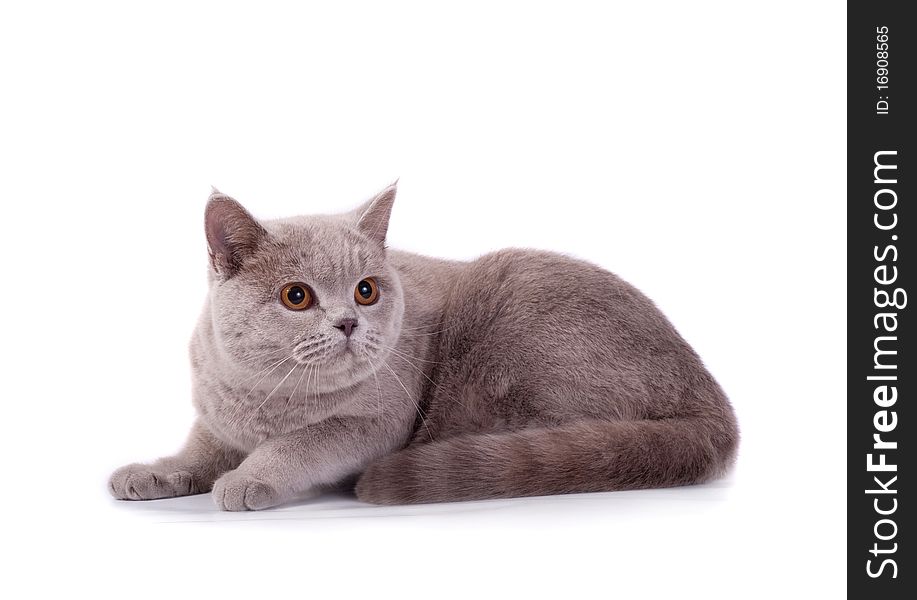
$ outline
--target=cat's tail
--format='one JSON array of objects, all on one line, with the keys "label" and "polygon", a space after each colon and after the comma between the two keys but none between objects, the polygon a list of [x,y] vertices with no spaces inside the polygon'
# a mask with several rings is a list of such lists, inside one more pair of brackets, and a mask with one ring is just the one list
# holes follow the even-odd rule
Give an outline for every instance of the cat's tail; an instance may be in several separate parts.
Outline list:
[{"label": "cat's tail", "polygon": [[355,492],[360,500],[378,504],[421,503],[679,486],[703,482],[719,476],[732,463],[738,443],[738,432],[733,412],[727,407],[721,415],[678,419],[612,421],[584,420],[553,428],[541,428],[502,433],[470,434],[410,446],[372,463],[358,481]]}]

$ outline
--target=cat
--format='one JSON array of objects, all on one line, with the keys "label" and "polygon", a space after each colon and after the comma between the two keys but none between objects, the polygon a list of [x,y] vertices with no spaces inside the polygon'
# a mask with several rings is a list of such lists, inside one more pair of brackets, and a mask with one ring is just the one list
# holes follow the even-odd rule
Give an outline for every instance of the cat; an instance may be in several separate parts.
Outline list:
[{"label": "cat", "polygon": [[217,507],[228,511],[259,510],[304,498],[330,486],[354,481],[357,499],[376,504],[424,503],[677,486],[708,481],[722,474],[733,462],[740,436],[732,406],[701,360],[648,298],[615,275],[592,264],[551,252],[516,249],[498,251],[468,262],[435,259],[386,248],[386,234],[397,187],[394,183],[353,212],[337,215],[300,217],[260,222],[232,198],[214,189],[205,211],[205,230],[209,251],[209,294],[191,342],[192,398],[198,415],[182,450],[173,456],[120,468],[110,477],[109,492],[118,499],[143,500],[211,492]]}]

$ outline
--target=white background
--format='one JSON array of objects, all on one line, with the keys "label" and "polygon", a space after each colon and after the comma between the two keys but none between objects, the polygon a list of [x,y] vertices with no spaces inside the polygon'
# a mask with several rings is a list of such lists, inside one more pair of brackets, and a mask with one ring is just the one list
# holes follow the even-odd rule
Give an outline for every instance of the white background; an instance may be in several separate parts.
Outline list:
[{"label": "white background", "polygon": [[[736,2],[465,3],[275,5],[271,3],[4,3],[0,11],[0,157],[2,328],[2,592],[35,597],[47,591],[117,597],[467,597],[840,597],[845,586],[846,104],[846,13],[839,2],[772,2],[765,6]],[[597,262],[631,280],[657,302],[706,361],[735,403],[744,436],[737,468],[722,482],[694,488],[419,507],[377,508],[338,496],[262,513],[218,514],[207,497],[148,503],[118,503],[106,497],[105,481],[112,468],[176,450],[191,420],[186,345],[204,297],[206,260],[201,215],[211,183],[265,217],[349,209],[397,177],[402,178],[389,238],[395,247],[461,259],[513,244],[560,250]]]}]

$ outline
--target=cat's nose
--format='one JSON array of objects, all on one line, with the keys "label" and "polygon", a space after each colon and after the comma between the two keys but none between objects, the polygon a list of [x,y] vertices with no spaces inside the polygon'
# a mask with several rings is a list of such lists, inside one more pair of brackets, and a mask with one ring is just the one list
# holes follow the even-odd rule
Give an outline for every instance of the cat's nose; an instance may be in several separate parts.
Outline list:
[{"label": "cat's nose", "polygon": [[356,318],[342,318],[334,327],[343,331],[343,332],[346,337],[350,337],[353,329],[358,326],[358,322]]}]

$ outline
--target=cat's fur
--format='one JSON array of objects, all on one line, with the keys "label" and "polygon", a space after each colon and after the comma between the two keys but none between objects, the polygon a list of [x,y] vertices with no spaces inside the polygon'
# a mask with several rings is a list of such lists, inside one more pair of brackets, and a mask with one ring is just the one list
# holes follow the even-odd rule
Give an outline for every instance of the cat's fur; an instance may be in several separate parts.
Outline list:
[{"label": "cat's fur", "polygon": [[[504,249],[470,262],[447,261],[386,249],[384,241],[396,189],[392,185],[353,213],[258,222],[234,200],[214,190],[204,219],[211,257],[209,296],[192,341],[193,401],[199,415],[185,446],[176,456],[121,468],[110,477],[110,492],[120,499],[151,499],[212,491],[216,505],[225,510],[263,509],[354,478],[359,499],[384,505],[688,485],[720,475],[733,459],[738,441],[736,419],[727,398],[694,352],[648,298],[616,276],[592,264],[548,252]],[[287,282],[304,282],[313,289],[316,305],[298,313],[284,307],[277,294]],[[365,277],[375,277],[382,292],[377,303],[366,307],[354,301],[354,286]],[[335,326],[347,317],[359,321],[350,338]]]}]

